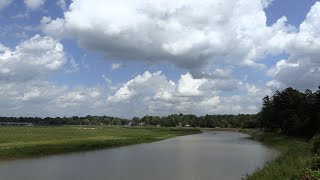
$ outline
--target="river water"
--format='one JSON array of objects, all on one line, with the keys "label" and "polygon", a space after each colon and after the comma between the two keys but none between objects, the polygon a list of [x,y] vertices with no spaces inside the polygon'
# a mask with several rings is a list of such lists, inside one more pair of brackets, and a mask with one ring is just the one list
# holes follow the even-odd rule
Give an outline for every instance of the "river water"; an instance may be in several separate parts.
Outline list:
[{"label": "river water", "polygon": [[103,150],[52,156],[47,157],[0,162],[0,179],[3,180],[239,180],[247,174],[253,172],[257,167],[261,167],[267,162],[276,158],[278,153],[256,141],[251,140],[248,135],[235,132],[205,132],[201,134],[184,136],[156,142]]}]

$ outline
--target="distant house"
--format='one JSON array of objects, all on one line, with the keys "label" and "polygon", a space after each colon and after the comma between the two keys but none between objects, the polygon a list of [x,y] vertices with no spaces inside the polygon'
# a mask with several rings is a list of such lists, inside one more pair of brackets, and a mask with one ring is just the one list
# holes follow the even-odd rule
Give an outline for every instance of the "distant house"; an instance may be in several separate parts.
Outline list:
[{"label": "distant house", "polygon": [[15,122],[0,122],[0,126],[33,126],[33,124],[31,123]]},{"label": "distant house", "polygon": [[139,122],[139,126],[146,126],[145,122],[141,122],[140,124]]}]

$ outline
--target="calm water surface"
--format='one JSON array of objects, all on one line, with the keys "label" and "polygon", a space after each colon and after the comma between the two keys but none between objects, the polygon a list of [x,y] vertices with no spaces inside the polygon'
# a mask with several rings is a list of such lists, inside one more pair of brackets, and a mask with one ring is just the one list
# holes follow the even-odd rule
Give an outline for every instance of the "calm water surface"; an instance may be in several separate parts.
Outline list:
[{"label": "calm water surface", "polygon": [[206,132],[202,134],[179,137],[158,142],[130,146],[90,152],[61,155],[40,158],[0,162],[0,179],[3,180],[239,180],[246,174],[251,172],[277,156],[276,152],[264,146],[260,143],[249,139],[247,134],[231,132]]}]

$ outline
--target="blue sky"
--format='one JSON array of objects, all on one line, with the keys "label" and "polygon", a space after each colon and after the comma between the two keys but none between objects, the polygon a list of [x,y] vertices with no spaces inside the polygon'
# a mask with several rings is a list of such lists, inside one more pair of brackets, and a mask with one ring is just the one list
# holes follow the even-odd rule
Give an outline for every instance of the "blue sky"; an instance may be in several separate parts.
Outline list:
[{"label": "blue sky", "polygon": [[[168,0],[161,0],[152,3],[141,0],[123,4],[114,0],[106,1],[95,0],[91,2],[82,0],[65,1],[31,0],[20,1],[14,0],[0,0],[0,42],[5,49],[1,52],[0,46],[0,74],[0,84],[8,89],[0,90],[0,100],[13,102],[8,105],[0,102],[0,116],[59,116],[95,114],[108,114],[128,117],[148,115],[163,115],[174,113],[217,114],[256,113],[259,109],[262,97],[288,86],[292,86],[301,90],[309,88],[315,90],[319,81],[320,70],[319,55],[319,26],[320,3],[315,0],[298,1],[282,0],[269,1],[265,0],[234,1],[210,0],[200,3],[190,0],[183,3],[173,3]],[[52,38],[52,49],[42,49],[36,46],[28,47],[34,39],[37,43],[48,43],[46,37]],[[55,51],[58,44],[63,46],[62,56]],[[49,52],[54,55],[46,60],[39,57]],[[23,81],[19,80],[20,76],[26,76],[32,73],[32,78]],[[23,47],[31,58],[23,60]],[[52,61],[60,65],[46,69]],[[9,92],[18,92],[11,97]],[[301,74],[298,78],[293,74]],[[282,16],[287,20],[281,21]],[[28,87],[21,91],[21,87]],[[94,91],[97,95],[90,95]],[[193,107],[199,104],[199,108]]]},{"label": "blue sky", "polygon": [[[104,83],[104,79],[100,76],[104,74],[113,81],[121,83],[128,81],[135,75],[140,74],[148,70],[153,71],[163,71],[167,77],[174,80],[178,80],[181,73],[186,71],[175,68],[167,64],[156,66],[138,62],[130,62],[126,63],[126,67],[112,72],[112,63],[123,63],[120,61],[112,61],[105,57],[101,53],[84,49],[78,46],[78,44],[73,40],[64,39],[61,41],[69,56],[74,58],[75,62],[79,65],[80,71],[68,74],[61,72],[57,72],[49,76],[51,80],[59,84],[65,84],[69,86],[87,86],[94,85],[98,83]],[[22,1],[14,1],[10,6],[1,12],[2,17],[0,21],[4,28],[6,26],[11,27],[9,34],[16,33],[25,33],[26,37],[14,37],[17,35],[1,36],[1,43],[13,48],[23,39],[27,39],[37,34],[42,34],[41,29],[38,28],[40,22],[43,16],[49,16],[53,18],[63,17],[63,10],[57,5],[55,1],[45,1],[44,5],[39,8],[39,10],[33,11],[29,10]],[[13,26],[29,26],[35,29],[28,31],[22,28],[16,28]],[[24,18],[13,18],[18,15],[28,15]],[[72,2],[66,1],[67,6]]]}]

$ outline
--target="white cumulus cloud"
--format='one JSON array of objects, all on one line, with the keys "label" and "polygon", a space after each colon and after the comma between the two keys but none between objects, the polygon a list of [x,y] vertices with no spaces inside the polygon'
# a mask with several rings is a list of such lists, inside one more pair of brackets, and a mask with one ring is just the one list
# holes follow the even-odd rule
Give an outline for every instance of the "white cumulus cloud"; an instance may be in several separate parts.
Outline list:
[{"label": "white cumulus cloud", "polygon": [[[238,83],[234,89],[226,90],[221,90],[220,83],[221,85],[227,79],[195,79],[188,73],[181,76],[177,83],[167,79],[167,77],[160,72],[151,73],[147,71],[143,74],[137,76],[124,84],[108,97],[108,103],[111,103],[115,113],[131,114],[133,116],[142,116],[147,114],[152,115],[166,115],[172,113],[193,113],[199,115],[203,115],[209,113],[223,114],[226,113],[255,113],[259,111],[262,97],[271,93],[271,91],[267,88],[261,87],[246,83]],[[227,91],[235,91],[238,96],[229,96]],[[227,80],[232,83],[236,80]]]},{"label": "white cumulus cloud", "polygon": [[203,78],[204,79],[193,79],[192,75],[188,73],[186,74],[181,76],[181,79],[179,80],[177,89],[178,93],[182,95],[183,96],[198,96],[203,94],[199,88],[206,83],[207,83],[208,80]]},{"label": "white cumulus cloud", "polygon": [[51,35],[74,38],[83,47],[104,52],[110,59],[131,60],[143,61],[149,63],[169,63],[188,70],[194,75],[198,75],[205,66],[213,67],[217,64],[235,64],[249,66],[262,69],[266,67],[258,61],[266,55],[281,52],[284,45],[278,42],[292,29],[287,25],[284,17],[272,26],[266,26],[266,17],[264,9],[271,2],[266,0],[205,0],[200,2],[195,0],[176,1],[166,0],[151,1],[137,0],[125,0],[121,1],[115,0],[106,1],[94,0],[74,0],[62,18],[52,19],[48,17],[43,17],[41,25],[43,32]]},{"label": "white cumulus cloud", "polygon": [[63,50],[63,45],[58,42],[52,38],[47,36],[43,37],[39,35],[37,35],[32,38],[28,40],[21,42],[16,48],[12,50],[8,48],[3,49],[0,53],[0,80],[11,81],[23,81],[35,79],[49,73],[50,72],[55,71],[61,68],[65,62],[65,54]]},{"label": "white cumulus cloud", "polygon": [[[286,17],[282,17],[270,26],[266,25],[267,20],[264,10],[272,0],[207,0],[199,1],[191,0],[177,1],[161,0],[155,1],[133,0],[111,0],[107,1],[95,0],[73,0],[62,18],[43,17],[41,21],[42,31],[53,37],[37,35],[20,43],[13,49],[0,44],[0,114],[10,116],[15,115],[20,116],[64,116],[94,114],[98,115],[103,114],[128,117],[150,115],[165,115],[173,113],[192,113],[197,115],[235,113],[255,113],[259,111],[262,97],[272,94],[272,91],[291,86],[301,89],[314,88],[318,85],[320,74],[320,1],[315,4],[299,27],[295,27],[288,25]],[[76,40],[82,47],[104,53],[114,63],[110,66],[113,70],[121,68],[125,62],[131,60],[142,61],[148,64],[172,64],[187,71],[176,80],[171,80],[161,72],[145,72],[119,84],[112,79],[112,74],[102,75],[105,84],[86,87],[70,87],[66,85],[58,85],[45,79],[50,73],[61,70],[78,71],[80,66],[73,58],[67,60],[62,44],[56,39],[69,38]],[[245,72],[244,81],[234,77],[239,66],[248,66],[257,70],[257,79],[263,70],[270,78],[267,82],[251,83],[250,73]],[[288,58],[283,58],[273,65],[262,60],[267,56],[286,54]],[[30,10],[38,9],[45,2],[42,0],[24,0]],[[8,5],[11,1],[0,1],[0,9]],[[56,2],[64,9],[65,5],[63,0]]]},{"label": "white cumulus cloud", "polygon": [[311,9],[306,18],[301,24],[297,33],[292,34],[287,38],[288,42],[287,46],[285,50],[289,55],[288,59],[278,61],[275,66],[268,70],[268,75],[269,75],[279,82],[284,84],[286,86],[292,86],[301,90],[305,90],[307,88],[316,89],[320,82],[320,27],[320,2],[317,2]]}]

